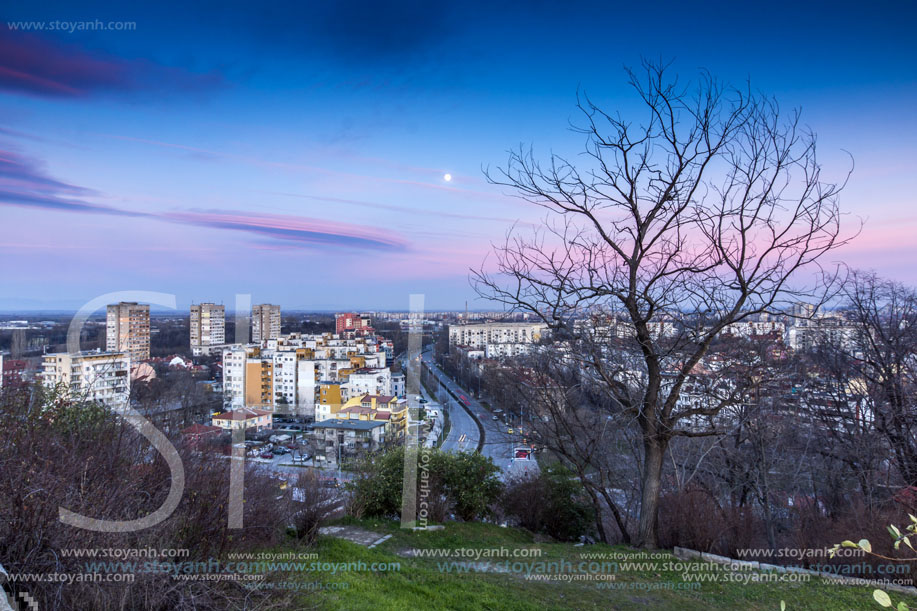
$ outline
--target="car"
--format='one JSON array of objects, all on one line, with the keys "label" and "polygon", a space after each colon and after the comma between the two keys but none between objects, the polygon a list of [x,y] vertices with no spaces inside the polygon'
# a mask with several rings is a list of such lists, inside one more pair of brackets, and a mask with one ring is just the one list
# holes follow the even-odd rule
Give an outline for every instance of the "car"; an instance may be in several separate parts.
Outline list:
[{"label": "car", "polygon": [[492,420],[497,421],[499,420],[499,417],[497,415],[493,415],[495,416],[492,416]]},{"label": "car", "polygon": [[508,428],[508,431],[507,429],[508,434],[513,434],[514,430],[512,428]]},{"label": "car", "polygon": [[288,449],[292,450],[296,450],[298,447],[298,445],[293,443],[290,443],[285,446]]},{"label": "car", "polygon": [[269,451],[264,451],[258,456],[263,459],[271,459],[275,456]]},{"label": "car", "polygon": [[290,453],[290,450],[285,447],[281,446],[278,446],[271,451],[275,455],[282,455]]}]

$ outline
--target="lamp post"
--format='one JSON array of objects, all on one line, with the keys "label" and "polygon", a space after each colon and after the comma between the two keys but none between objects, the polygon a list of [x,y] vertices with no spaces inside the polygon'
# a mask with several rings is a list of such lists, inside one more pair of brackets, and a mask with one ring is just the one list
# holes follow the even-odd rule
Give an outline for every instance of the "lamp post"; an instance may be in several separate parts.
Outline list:
[{"label": "lamp post", "polygon": [[338,459],[337,463],[338,469],[338,482],[340,483],[342,476],[342,456],[343,434],[338,436]]}]

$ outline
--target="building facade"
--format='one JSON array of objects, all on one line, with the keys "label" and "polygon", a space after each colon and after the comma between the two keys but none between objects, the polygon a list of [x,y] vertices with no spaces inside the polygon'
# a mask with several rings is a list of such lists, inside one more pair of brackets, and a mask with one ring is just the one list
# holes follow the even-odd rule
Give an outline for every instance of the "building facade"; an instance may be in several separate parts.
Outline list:
[{"label": "building facade", "polygon": [[265,429],[270,429],[273,425],[271,412],[265,410],[244,408],[237,409],[214,415],[211,420],[212,426],[225,430],[242,429],[259,431]]},{"label": "building facade", "polygon": [[228,406],[266,409],[274,412],[321,419],[319,412],[327,412],[333,406],[339,407],[351,397],[361,394],[393,395],[395,391],[391,372],[386,366],[386,339],[373,335],[345,338],[329,333],[312,335],[293,333],[256,344],[238,344],[223,346],[222,357],[224,403]]},{"label": "building facade", "polygon": [[542,323],[508,322],[509,323],[493,322],[477,324],[455,325],[449,326],[449,338],[450,348],[454,346],[472,350],[484,350],[487,358],[496,358],[517,356],[528,352],[534,344],[538,343],[547,326]]},{"label": "building facade", "polygon": [[339,335],[349,330],[357,331],[371,328],[371,319],[355,313],[340,313],[335,316],[335,332]]},{"label": "building facade", "polygon": [[129,405],[130,387],[130,356],[124,352],[82,352],[74,354],[62,353],[45,354],[43,358],[41,378],[44,385],[50,388],[60,386],[75,399],[97,402],[117,411],[125,409]]},{"label": "building facade", "polygon": [[107,306],[106,340],[106,350],[110,352],[128,352],[133,363],[137,363],[150,359],[150,305],[133,302],[121,302],[117,304],[111,304]]},{"label": "building facade", "polygon": [[193,356],[209,355],[219,350],[225,342],[225,306],[211,303],[203,303],[199,304],[192,304],[190,310],[190,346]]},{"label": "building facade", "polygon": [[279,338],[281,334],[281,310],[279,305],[265,304],[252,306],[251,331],[251,341],[256,344],[265,340]]}]

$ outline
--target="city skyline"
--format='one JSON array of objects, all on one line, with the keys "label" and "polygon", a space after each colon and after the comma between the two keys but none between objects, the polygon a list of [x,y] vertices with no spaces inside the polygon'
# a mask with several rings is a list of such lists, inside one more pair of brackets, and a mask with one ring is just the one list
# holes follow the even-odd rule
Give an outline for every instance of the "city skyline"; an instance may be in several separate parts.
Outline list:
[{"label": "city skyline", "polygon": [[[539,160],[554,152],[574,156],[582,147],[582,137],[569,130],[579,90],[607,110],[640,119],[622,66],[637,66],[643,57],[671,58],[682,79],[696,79],[699,67],[732,84],[745,82],[776,98],[784,109],[802,107],[804,124],[818,133],[820,158],[828,179],[842,180],[853,159],[856,167],[840,202],[854,231],[857,217],[867,220],[862,234],[834,258],[909,283],[917,283],[909,261],[917,252],[913,207],[917,181],[908,163],[914,158],[915,46],[908,29],[914,9],[879,3],[867,11],[845,3],[767,9],[713,3],[704,9],[670,5],[602,11],[590,3],[570,5],[562,14],[547,5],[430,5],[414,1],[384,8],[371,2],[258,10],[230,2],[218,13],[199,7],[144,7],[83,3],[79,7],[53,3],[5,7],[0,16],[0,203],[5,229],[0,250],[8,260],[1,311],[73,309],[108,291],[139,289],[176,294],[179,312],[193,302],[211,301],[232,307],[235,293],[252,294],[253,303],[279,303],[286,310],[407,310],[410,293],[424,293],[426,310],[492,309],[477,299],[466,278],[513,224],[537,224],[544,213],[486,182],[481,169],[504,164],[507,150],[531,144]],[[29,22],[135,24],[124,30],[23,31]],[[656,24],[652,15],[661,9],[672,17]]]}]

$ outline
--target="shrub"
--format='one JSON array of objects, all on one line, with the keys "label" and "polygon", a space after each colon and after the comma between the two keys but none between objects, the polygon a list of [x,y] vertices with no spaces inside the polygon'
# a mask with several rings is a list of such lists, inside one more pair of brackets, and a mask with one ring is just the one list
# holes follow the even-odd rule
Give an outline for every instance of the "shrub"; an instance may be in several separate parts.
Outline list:
[{"label": "shrub", "polygon": [[[498,497],[503,487],[497,475],[498,469],[489,458],[476,454],[451,454],[436,450],[418,449],[417,468],[417,516],[435,521],[444,521],[450,511],[463,520],[470,521],[487,515],[490,506]],[[367,456],[359,465],[360,476],[348,486],[352,492],[350,511],[353,515],[372,517],[392,517],[400,515],[402,509],[405,460],[405,448],[398,448]]]},{"label": "shrub", "polygon": [[[9,573],[53,574],[105,572],[106,567],[87,567],[87,563],[107,559],[66,556],[61,549],[188,549],[187,556],[160,560],[193,562],[226,559],[227,554],[279,543],[288,515],[286,505],[277,501],[280,483],[253,470],[245,474],[244,529],[229,530],[227,516],[229,461],[192,453],[178,444],[185,471],[185,488],[180,503],[169,518],[148,529],[132,532],[95,532],[69,526],[59,520],[59,507],[96,518],[125,521],[147,515],[160,506],[170,490],[170,472],[163,458],[133,428],[101,407],[37,387],[0,396],[0,425],[6,437],[0,447],[0,561]],[[168,572],[145,572],[141,565],[130,582],[31,582],[19,585],[39,602],[40,608],[85,609],[141,608],[146,609],[227,609],[249,607],[266,600],[267,592],[251,592],[235,581],[176,581]],[[272,593],[273,601],[282,601],[287,595]],[[116,572],[132,572],[121,566],[110,569]]]},{"label": "shrub", "polygon": [[512,480],[507,486],[500,500],[500,506],[506,516],[514,518],[520,526],[532,531],[547,534],[556,539],[563,541],[575,540],[591,531],[594,523],[594,512],[582,486],[569,469],[560,464],[556,463],[541,471],[537,476],[533,475]]}]

